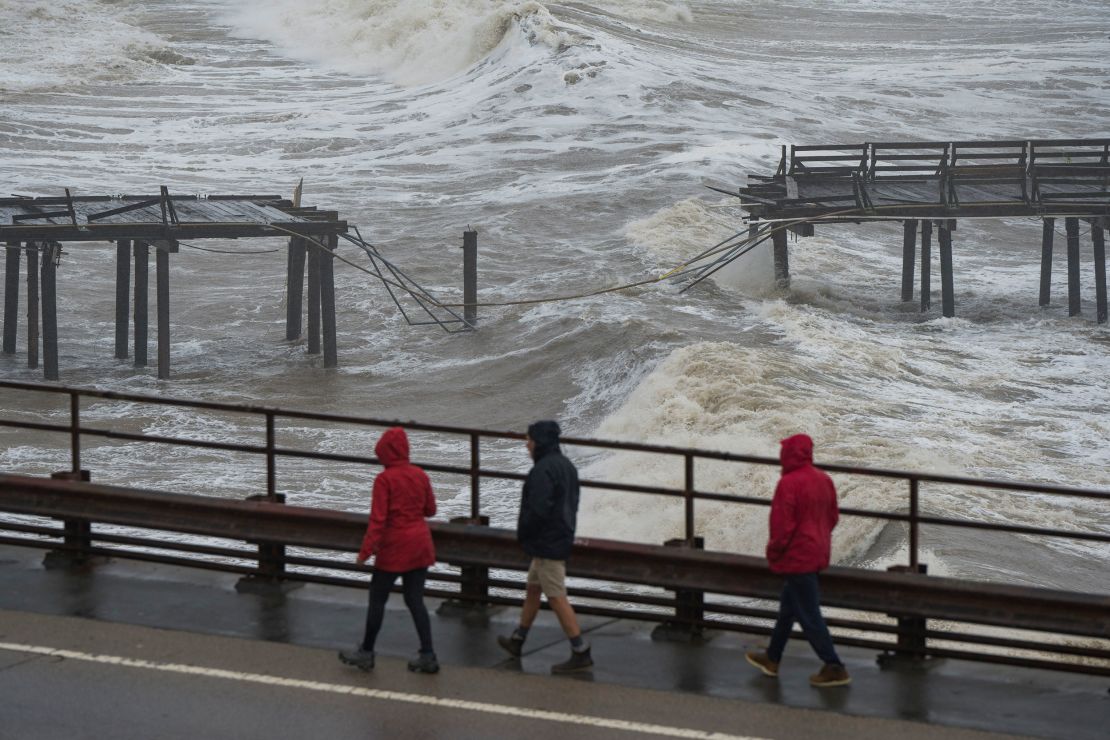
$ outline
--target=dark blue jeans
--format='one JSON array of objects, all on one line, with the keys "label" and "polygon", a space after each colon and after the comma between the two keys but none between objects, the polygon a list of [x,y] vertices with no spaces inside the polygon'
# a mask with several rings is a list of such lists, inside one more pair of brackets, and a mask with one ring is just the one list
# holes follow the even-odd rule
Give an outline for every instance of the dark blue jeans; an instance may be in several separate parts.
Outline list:
[{"label": "dark blue jeans", "polygon": [[787,574],[781,596],[778,618],[771,639],[767,654],[773,662],[780,662],[794,623],[799,623],[805,636],[820,659],[827,664],[842,664],[835,650],[826,624],[820,610],[820,597],[817,573]]}]

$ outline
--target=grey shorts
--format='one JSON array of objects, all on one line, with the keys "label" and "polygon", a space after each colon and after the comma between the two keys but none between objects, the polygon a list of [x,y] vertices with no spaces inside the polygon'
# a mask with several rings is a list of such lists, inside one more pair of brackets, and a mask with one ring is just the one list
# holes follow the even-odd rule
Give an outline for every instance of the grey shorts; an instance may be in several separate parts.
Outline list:
[{"label": "grey shorts", "polygon": [[548,599],[566,597],[567,593],[565,583],[565,561],[541,558],[533,558],[530,565],[527,576],[527,584],[532,585],[539,585],[542,592]]}]

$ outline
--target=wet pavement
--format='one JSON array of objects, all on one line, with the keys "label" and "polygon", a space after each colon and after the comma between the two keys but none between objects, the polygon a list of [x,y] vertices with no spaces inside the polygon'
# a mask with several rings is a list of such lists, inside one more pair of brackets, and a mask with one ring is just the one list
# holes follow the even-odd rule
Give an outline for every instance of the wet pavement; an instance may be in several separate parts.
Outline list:
[{"label": "wet pavement", "polygon": [[[359,641],[365,610],[365,594],[355,589],[309,585],[280,596],[236,592],[236,576],[120,560],[104,563],[85,573],[43,569],[41,550],[0,546],[0,643],[25,647],[0,650],[0,694],[6,707],[0,737],[144,736],[163,717],[162,736],[280,737],[306,733],[305,719],[315,717],[332,737],[463,737],[567,735],[567,723],[537,716],[505,714],[507,705],[571,714],[576,737],[627,737],[639,730],[594,723],[588,718],[638,723],[673,729],[755,737],[983,737],[978,731],[1053,738],[1103,738],[1110,718],[1110,680],[1063,673],[943,660],[921,667],[878,667],[872,651],[840,648],[854,681],[848,688],[816,690],[806,680],[818,665],[807,644],[791,642],[778,680],[765,678],[744,663],[743,651],[760,645],[759,638],[722,633],[706,644],[652,641],[650,623],[583,617],[596,663],[591,675],[551,678],[549,666],[564,659],[569,650],[551,613],[542,612],[520,661],[506,657],[494,640],[516,624],[516,609],[458,616],[433,614],[433,629],[443,672],[433,677],[409,674],[403,663],[416,650],[416,635],[398,594],[393,597],[378,644],[379,665],[371,675],[339,665],[333,652]],[[207,667],[265,679],[183,674],[155,667],[94,660],[100,656]],[[62,732],[87,720],[121,724],[116,732]],[[404,700],[351,694],[351,686],[408,693]],[[444,697],[462,698],[493,710],[439,706]],[[82,652],[70,661],[43,652],[51,647]],[[279,678],[312,683],[308,688],[281,684]],[[295,701],[276,700],[274,693],[298,695]],[[120,706],[118,695],[143,698]],[[63,712],[55,698],[68,696]],[[243,726],[258,711],[257,725]]]}]

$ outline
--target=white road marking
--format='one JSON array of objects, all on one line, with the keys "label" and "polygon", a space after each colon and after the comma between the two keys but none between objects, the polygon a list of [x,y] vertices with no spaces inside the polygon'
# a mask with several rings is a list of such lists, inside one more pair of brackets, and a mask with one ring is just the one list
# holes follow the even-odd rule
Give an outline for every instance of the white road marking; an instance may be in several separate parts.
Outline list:
[{"label": "white road marking", "polygon": [[40,646],[0,642],[0,650],[32,654],[97,663],[269,685],[357,696],[387,701],[393,701],[578,725],[680,738],[689,738],[699,740],[767,740],[761,738],[585,715],[532,709],[501,704],[442,698],[421,694],[374,689],[357,686],[319,682],[262,674],[242,672],[172,663],[161,663],[119,656],[95,654]]}]

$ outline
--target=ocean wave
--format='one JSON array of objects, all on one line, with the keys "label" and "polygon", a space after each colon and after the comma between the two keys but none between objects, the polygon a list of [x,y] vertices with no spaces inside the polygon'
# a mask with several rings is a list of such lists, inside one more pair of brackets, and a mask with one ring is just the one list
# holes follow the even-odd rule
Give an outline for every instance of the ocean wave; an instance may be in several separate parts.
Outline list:
[{"label": "ocean wave", "polygon": [[491,2],[487,0],[321,0],[308,15],[298,0],[252,0],[240,4],[226,17],[239,33],[270,40],[290,56],[345,72],[379,74],[400,86],[414,86],[441,81],[468,69],[491,54],[514,30],[524,43],[558,50],[577,41],[571,30],[561,27],[542,4],[535,2]]},{"label": "ocean wave", "polygon": [[167,40],[139,27],[128,18],[125,10],[111,3],[86,0],[29,1],[0,0],[0,42],[7,36],[7,41],[0,44],[0,90],[25,91],[48,89],[105,81],[124,81],[148,77],[167,65],[192,64],[193,60],[174,51]]}]

